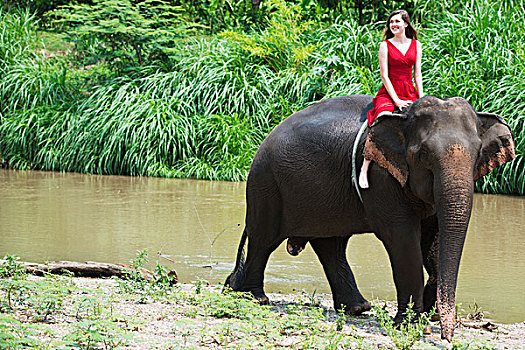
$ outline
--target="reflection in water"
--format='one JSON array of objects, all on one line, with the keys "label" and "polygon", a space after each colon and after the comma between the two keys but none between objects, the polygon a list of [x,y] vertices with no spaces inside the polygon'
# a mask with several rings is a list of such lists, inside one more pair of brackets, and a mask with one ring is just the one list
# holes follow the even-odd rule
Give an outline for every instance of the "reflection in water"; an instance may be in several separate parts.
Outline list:
[{"label": "reflection in water", "polygon": [[[197,276],[214,283],[223,281],[232,268],[244,221],[245,202],[244,197],[245,183],[237,183],[89,175],[37,172],[0,171],[0,254],[16,254],[26,261],[63,260],[117,262],[125,262],[134,257],[137,250],[148,249],[150,260],[155,261],[158,251],[176,262],[160,259],[166,266],[175,269],[184,282],[195,280]],[[525,299],[522,292],[525,287],[525,229],[521,226],[525,218],[525,199],[520,197],[475,195],[474,208],[460,269],[457,300],[466,309],[475,302],[496,321],[516,322],[525,320]],[[369,299],[381,298],[396,299],[388,258],[380,242],[371,234],[351,237],[348,251],[348,257],[362,293]],[[265,278],[266,291],[290,291],[294,289],[329,293],[329,288],[317,258],[309,246],[298,258],[287,255],[284,244],[271,256]]]}]

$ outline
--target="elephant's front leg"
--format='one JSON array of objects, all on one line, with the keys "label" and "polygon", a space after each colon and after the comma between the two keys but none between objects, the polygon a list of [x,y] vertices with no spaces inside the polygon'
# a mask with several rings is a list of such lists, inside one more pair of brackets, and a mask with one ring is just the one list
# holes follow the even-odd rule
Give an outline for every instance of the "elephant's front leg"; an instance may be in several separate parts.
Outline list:
[{"label": "elephant's front leg", "polygon": [[413,303],[412,308],[419,315],[423,310],[423,261],[421,249],[420,238],[421,234],[420,221],[416,218],[405,218],[405,222],[392,225],[386,238],[383,235],[382,240],[388,252],[392,268],[394,281],[397,293],[398,306],[398,310],[394,319],[395,323],[401,323],[404,319],[406,315],[406,309],[409,303]]},{"label": "elephant's front leg", "polygon": [[371,309],[369,302],[363,297],[358,289],[352,272],[346,258],[346,248],[349,237],[332,237],[330,238],[323,238],[311,240],[310,242],[322,265],[326,275],[332,291],[334,302],[334,308],[339,309],[344,308],[345,312],[358,315]]},{"label": "elephant's front leg", "polygon": [[[423,264],[429,276],[424,289],[423,300],[423,311],[428,313],[436,307],[437,297],[437,286],[438,264],[439,238],[438,229],[438,223],[436,215],[422,220],[421,225],[422,234],[421,235],[421,247],[423,258]],[[433,319],[439,319],[439,315],[435,314]]]}]

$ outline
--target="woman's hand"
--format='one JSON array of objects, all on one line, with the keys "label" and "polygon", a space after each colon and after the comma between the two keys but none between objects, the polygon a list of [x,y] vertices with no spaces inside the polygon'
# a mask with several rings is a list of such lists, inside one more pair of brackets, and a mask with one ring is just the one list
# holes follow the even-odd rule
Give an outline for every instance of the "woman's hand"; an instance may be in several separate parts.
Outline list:
[{"label": "woman's hand", "polygon": [[412,101],[408,100],[404,100],[398,99],[393,103],[401,110],[402,110],[408,107],[412,104]]}]

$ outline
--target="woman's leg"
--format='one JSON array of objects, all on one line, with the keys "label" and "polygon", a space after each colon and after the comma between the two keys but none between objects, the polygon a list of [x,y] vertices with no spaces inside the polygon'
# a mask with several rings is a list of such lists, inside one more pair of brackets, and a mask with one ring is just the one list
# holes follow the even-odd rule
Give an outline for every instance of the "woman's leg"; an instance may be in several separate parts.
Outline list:
[{"label": "woman's leg", "polygon": [[359,186],[364,189],[370,188],[369,187],[367,176],[368,169],[371,161],[365,158],[362,166],[360,171],[359,180]]},{"label": "woman's leg", "polygon": [[[371,162],[371,160],[365,158],[362,165],[360,172],[359,179],[359,186],[364,189],[370,188],[369,187],[369,185],[367,175],[369,166]],[[381,111],[376,118],[384,114],[391,113],[391,111]]]}]

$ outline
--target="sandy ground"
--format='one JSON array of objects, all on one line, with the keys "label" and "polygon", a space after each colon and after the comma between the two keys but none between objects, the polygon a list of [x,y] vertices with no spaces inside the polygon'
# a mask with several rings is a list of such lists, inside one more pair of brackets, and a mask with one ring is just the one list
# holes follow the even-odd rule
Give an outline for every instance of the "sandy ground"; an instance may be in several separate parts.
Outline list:
[{"label": "sandy ground", "polygon": [[[73,283],[79,288],[70,299],[82,298],[87,294],[112,296],[111,307],[113,315],[119,315],[123,323],[130,319],[132,336],[127,345],[118,345],[118,349],[171,349],[188,348],[192,349],[251,348],[242,338],[243,320],[227,318],[218,318],[202,315],[198,309],[199,305],[191,304],[184,300],[172,302],[150,300],[141,303],[136,300],[124,300],[117,295],[116,281],[111,279],[73,278]],[[440,339],[439,322],[431,323],[431,333],[415,345],[414,349],[525,349],[525,322],[514,324],[496,324],[487,319],[477,320],[464,319],[456,325],[454,345]],[[380,326],[375,316],[370,312],[358,317],[349,317],[341,332],[360,338],[364,342],[337,348],[359,348],[374,349],[395,348],[393,343]],[[309,296],[300,293],[294,294],[284,294],[270,293],[269,297],[273,306],[271,311],[277,314],[279,318],[286,318],[286,308],[291,305],[308,304]],[[59,339],[72,330],[71,326],[76,322],[71,311],[66,310],[71,306],[65,305],[65,311],[53,316],[45,326],[52,330],[53,339]],[[285,335],[272,342],[256,346],[263,348],[279,348],[304,349],[304,333],[291,331],[289,335]],[[331,305],[331,295],[320,295],[315,297],[328,311],[327,329],[334,329],[337,316]],[[178,287],[180,292],[190,295],[195,292],[195,285],[183,284]],[[381,302],[393,315],[395,308],[394,304]],[[219,286],[203,286],[204,290],[217,291]],[[228,336],[230,328],[238,331],[237,337]],[[228,329],[225,337],[222,330]]]}]

